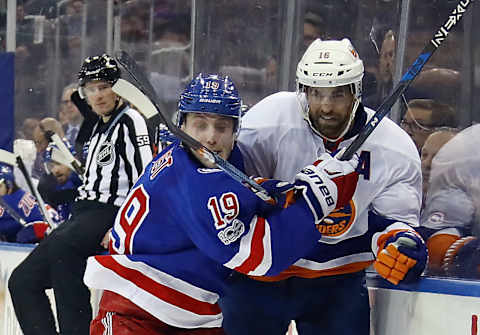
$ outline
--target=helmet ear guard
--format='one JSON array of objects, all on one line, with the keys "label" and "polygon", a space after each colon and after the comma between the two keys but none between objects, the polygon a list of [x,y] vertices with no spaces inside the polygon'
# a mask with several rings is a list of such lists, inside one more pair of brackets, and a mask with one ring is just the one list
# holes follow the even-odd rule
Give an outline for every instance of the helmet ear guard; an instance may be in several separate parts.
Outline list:
[{"label": "helmet ear guard", "polygon": [[352,94],[354,98],[350,120],[341,135],[335,139],[328,138],[318,132],[311,123],[309,117],[309,108],[308,103],[302,103],[304,118],[315,132],[328,140],[337,140],[344,136],[348,130],[355,116],[356,111],[361,101],[362,89],[362,80],[364,73],[364,68],[363,63],[349,39],[345,38],[339,41],[337,40],[328,40],[324,41],[317,39],[308,47],[297,66],[296,75],[296,80],[297,94],[300,97],[306,93],[306,87],[335,87],[349,85]]},{"label": "helmet ear guard", "polygon": [[204,113],[215,114],[233,118],[235,121],[235,136],[237,136],[240,127],[243,108],[242,101],[232,80],[227,76],[223,77],[216,74],[211,74],[205,75],[201,73],[189,83],[181,95],[178,104],[178,110],[176,123],[179,128],[184,121],[186,113]]}]

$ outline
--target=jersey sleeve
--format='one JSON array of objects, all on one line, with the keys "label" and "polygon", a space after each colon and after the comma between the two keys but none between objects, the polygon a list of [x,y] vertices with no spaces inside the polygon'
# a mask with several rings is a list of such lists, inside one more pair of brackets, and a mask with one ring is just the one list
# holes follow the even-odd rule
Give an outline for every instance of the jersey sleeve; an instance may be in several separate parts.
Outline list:
[{"label": "jersey sleeve", "polygon": [[[385,174],[383,177],[386,184],[378,195],[374,199],[371,204],[371,210],[380,215],[393,220],[403,222],[415,227],[419,225],[419,219],[421,203],[421,191],[422,179],[420,166],[419,162],[409,160],[408,156],[398,157],[385,156],[382,161],[386,162],[396,159],[402,159],[407,161],[403,164],[389,165],[386,163],[384,169],[379,169],[376,173]],[[378,178],[374,174],[373,178]]]},{"label": "jersey sleeve", "polygon": [[146,123],[144,119],[137,111],[130,109],[127,114],[121,130],[124,134],[123,140],[125,142],[121,152],[124,157],[126,164],[125,168],[129,177],[130,186],[131,188],[142,173],[144,168],[152,159],[152,149]]},{"label": "jersey sleeve", "polygon": [[[286,209],[275,208],[270,211],[264,211],[265,204],[249,190],[221,171],[208,176],[210,180],[207,184],[212,186],[208,189],[199,189],[196,197],[192,198],[189,207],[196,208],[195,213],[196,221],[184,226],[195,245],[209,256],[225,266],[236,271],[255,276],[278,274],[310,251],[321,237],[314,224],[315,220],[311,211],[303,198],[298,199],[295,203]],[[217,188],[213,185],[222,185]]]}]

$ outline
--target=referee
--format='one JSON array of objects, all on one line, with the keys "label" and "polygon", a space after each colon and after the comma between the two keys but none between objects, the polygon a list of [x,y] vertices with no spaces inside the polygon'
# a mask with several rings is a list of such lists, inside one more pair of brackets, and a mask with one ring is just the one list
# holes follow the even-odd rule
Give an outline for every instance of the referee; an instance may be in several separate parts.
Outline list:
[{"label": "referee", "polygon": [[102,252],[101,241],[113,224],[117,212],[128,192],[152,158],[152,153],[146,123],[141,115],[122,101],[110,88],[121,76],[120,70],[115,60],[107,54],[86,58],[78,75],[79,81],[79,92],[98,116],[98,120],[93,129],[89,142],[83,184],[78,188],[79,194],[72,207],[72,216],[42,241],[14,271],[9,280],[9,289],[16,315],[24,335],[57,335],[53,313],[45,290],[53,287],[55,298],[57,315],[61,334],[76,335],[88,335],[92,314],[89,289],[82,283],[87,257]]}]

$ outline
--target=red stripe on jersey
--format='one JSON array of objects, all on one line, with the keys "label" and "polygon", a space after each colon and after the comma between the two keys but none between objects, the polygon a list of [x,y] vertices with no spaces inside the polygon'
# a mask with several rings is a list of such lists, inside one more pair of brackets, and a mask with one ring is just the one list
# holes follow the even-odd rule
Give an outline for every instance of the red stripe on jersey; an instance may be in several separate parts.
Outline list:
[{"label": "red stripe on jersey", "polygon": [[218,305],[200,301],[183,293],[163,285],[153,280],[137,270],[125,267],[113,259],[113,257],[99,256],[95,256],[96,261],[105,267],[113,271],[120,276],[134,284],[145,291],[166,302],[199,315],[216,315],[222,313]]},{"label": "red stripe on jersey", "polygon": [[235,268],[236,271],[247,274],[251,271],[257,268],[263,259],[264,255],[263,239],[265,234],[265,219],[258,216],[257,222],[255,226],[255,230],[252,237],[250,248],[250,254],[244,262],[239,266]]}]

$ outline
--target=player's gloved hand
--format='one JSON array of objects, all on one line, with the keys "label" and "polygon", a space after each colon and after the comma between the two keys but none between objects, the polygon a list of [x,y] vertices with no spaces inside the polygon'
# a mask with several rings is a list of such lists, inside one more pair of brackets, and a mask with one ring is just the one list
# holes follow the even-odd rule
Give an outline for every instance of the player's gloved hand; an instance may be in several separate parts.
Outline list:
[{"label": "player's gloved hand", "polygon": [[37,221],[29,224],[21,229],[16,236],[16,241],[19,243],[35,243],[43,239],[49,232],[49,225],[44,222]]},{"label": "player's gloved hand", "polygon": [[330,179],[334,181],[338,189],[342,190],[338,194],[336,209],[344,207],[351,199],[356,189],[359,175],[356,171],[359,163],[359,157],[357,153],[348,161],[341,161],[339,160],[347,148],[344,148],[332,154],[334,159],[329,158],[330,155],[326,153],[322,154],[314,164],[314,165],[319,166],[323,165],[324,170],[328,175]]},{"label": "player's gloved hand", "polygon": [[274,179],[267,179],[258,177],[254,179],[256,183],[261,185],[273,198],[271,201],[268,201],[269,204],[284,208],[287,208],[290,204],[294,202],[295,188],[294,184]]},{"label": "player's gloved hand", "polygon": [[296,189],[303,189],[302,194],[311,208],[318,221],[328,215],[334,210],[345,206],[351,199],[355,191],[358,180],[358,174],[355,170],[359,162],[358,155],[354,155],[349,161],[341,161],[325,153],[321,155],[315,163],[304,168],[295,176],[295,183]]},{"label": "player's gloved hand", "polygon": [[417,280],[425,268],[428,255],[426,245],[422,238],[414,232],[410,231],[401,231],[388,238],[383,247],[378,253],[376,261],[374,263],[374,267],[378,274],[390,282],[396,285],[401,282],[408,283]]},{"label": "player's gloved hand", "polygon": [[476,279],[480,278],[480,241],[478,238],[471,236],[466,236],[455,241],[448,249],[445,254],[442,264],[442,268],[446,275],[455,277]]}]

